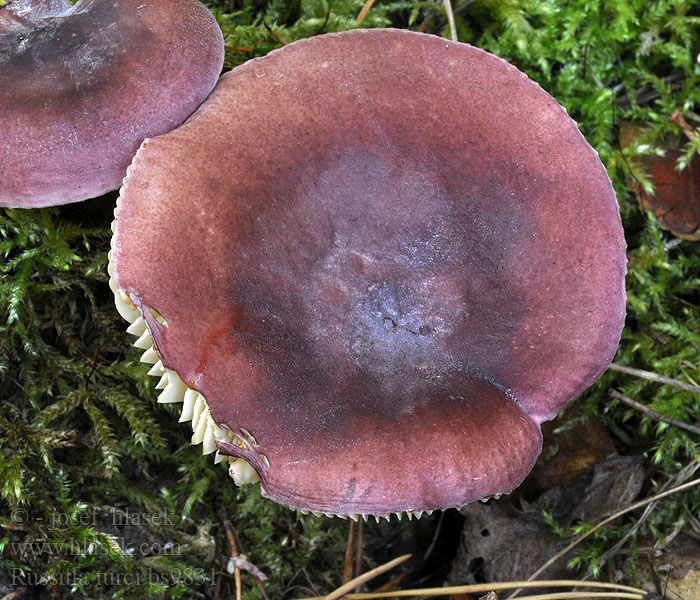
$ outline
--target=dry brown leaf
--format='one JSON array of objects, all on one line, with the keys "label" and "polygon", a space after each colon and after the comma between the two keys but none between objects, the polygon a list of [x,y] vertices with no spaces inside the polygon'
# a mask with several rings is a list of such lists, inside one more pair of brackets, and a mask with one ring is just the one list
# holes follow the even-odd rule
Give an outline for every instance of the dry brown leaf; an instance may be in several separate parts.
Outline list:
[{"label": "dry brown leaf", "polygon": [[638,196],[641,207],[652,212],[661,226],[681,238],[695,241],[700,239],[700,157],[695,156],[688,166],[682,171],[676,170],[677,161],[682,155],[681,151],[667,151],[665,156],[654,157],[649,171],[650,177],[655,189],[655,194],[648,194],[641,189]]},{"label": "dry brown leaf", "polygon": [[[683,154],[681,150],[686,141],[685,137],[677,136],[665,140],[659,148],[665,151],[664,156],[648,155],[628,159],[647,173],[654,188],[654,193],[646,193],[638,182],[632,176],[629,181],[630,186],[634,189],[641,207],[652,212],[662,228],[669,230],[678,237],[694,241],[700,239],[700,157],[696,156],[685,169],[679,172],[676,168],[678,160]],[[636,139],[644,135],[644,131],[638,124],[627,122],[619,122],[619,145],[624,150]],[[697,133],[689,127],[677,110],[671,118],[689,138],[697,137]]]},{"label": "dry brown leaf", "polygon": [[[449,584],[466,584],[487,581],[501,581],[525,579],[541,565],[543,561],[563,548],[570,540],[561,539],[544,520],[542,510],[549,512],[562,527],[569,527],[578,520],[592,522],[631,502],[641,490],[644,476],[643,460],[639,457],[625,457],[613,455],[587,471],[546,492],[522,510],[514,506],[508,498],[486,504],[477,503],[464,507],[461,512],[466,518],[462,534],[462,540],[448,580]],[[567,556],[542,573],[543,578],[571,577],[572,573],[566,569]]]},{"label": "dry brown leaf", "polygon": [[525,499],[534,499],[546,491],[569,480],[597,464],[616,451],[601,422],[595,417],[591,417],[559,433],[555,433],[555,430],[578,414],[578,407],[570,407],[557,419],[543,424],[543,450],[532,471],[519,490]]}]

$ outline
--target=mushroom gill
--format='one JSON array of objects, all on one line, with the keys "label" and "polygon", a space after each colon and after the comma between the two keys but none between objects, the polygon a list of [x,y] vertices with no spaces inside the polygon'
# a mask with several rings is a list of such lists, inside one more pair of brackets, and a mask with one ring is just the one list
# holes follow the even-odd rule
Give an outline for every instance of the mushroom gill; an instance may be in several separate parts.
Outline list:
[{"label": "mushroom gill", "polygon": [[603,166],[565,111],[540,87],[503,60],[465,44],[400,30],[360,30],[299,41],[225,74],[209,98],[183,127],[143,143],[123,181],[109,267],[117,304],[164,389],[159,401],[183,401],[182,421],[194,417],[194,442],[230,461],[234,481],[251,480],[250,466],[259,475],[263,494],[290,507],[343,516],[409,514],[452,507],[514,490],[528,473],[541,450],[540,425],[599,377],[613,357],[624,321],[625,246],[615,195]]}]

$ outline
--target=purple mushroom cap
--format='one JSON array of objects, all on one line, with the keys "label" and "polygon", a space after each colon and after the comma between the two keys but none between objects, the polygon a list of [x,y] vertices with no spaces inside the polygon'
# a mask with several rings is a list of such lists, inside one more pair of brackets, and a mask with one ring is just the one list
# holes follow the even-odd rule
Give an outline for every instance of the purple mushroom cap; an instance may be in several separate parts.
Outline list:
[{"label": "purple mushroom cap", "polygon": [[70,203],[94,197],[119,187],[134,153],[145,138],[167,132],[184,121],[202,103],[217,81],[223,62],[223,36],[212,14],[197,0],[82,0],[72,7],[59,0],[9,0],[0,11],[0,206],[33,207]]},{"label": "purple mushroom cap", "polygon": [[143,143],[131,166],[120,198],[111,258],[113,285],[122,314],[141,325],[139,343],[168,376],[163,398],[185,401],[182,421],[191,418],[195,393],[209,425],[194,422],[196,442],[211,428],[209,450],[248,461],[259,474],[263,494],[291,507],[337,515],[384,514],[448,508],[513,490],[529,472],[541,449],[540,425],[595,381],[608,366],[619,342],[625,311],[625,246],[615,194],[598,156],[560,105],[530,79],[506,62],[477,48],[436,37],[397,30],[359,30],[298,41],[224,75],[207,101],[183,127]]}]

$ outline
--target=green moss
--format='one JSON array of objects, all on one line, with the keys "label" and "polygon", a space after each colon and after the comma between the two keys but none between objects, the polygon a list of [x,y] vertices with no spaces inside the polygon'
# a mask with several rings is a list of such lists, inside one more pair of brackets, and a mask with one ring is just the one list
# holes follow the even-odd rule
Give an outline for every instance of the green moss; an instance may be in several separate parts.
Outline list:
[{"label": "green moss", "polygon": [[115,311],[105,271],[113,197],[57,209],[0,211],[0,250],[1,256],[0,305],[6,318],[0,326],[0,388],[2,392],[0,418],[0,524],[5,535],[0,540],[6,560],[0,561],[0,584],[25,573],[21,581],[55,583],[73,598],[193,597],[211,593],[216,583],[225,597],[231,593],[232,579],[223,573],[229,549],[218,512],[222,509],[238,530],[243,545],[271,578],[268,590],[278,598],[296,570],[312,561],[330,571],[324,558],[341,552],[343,533],[327,522],[302,516],[261,499],[256,489],[236,490],[224,468],[190,447],[187,426],[179,425],[173,408],[155,403],[154,380],[149,378],[136,350],[130,348],[124,322]]}]

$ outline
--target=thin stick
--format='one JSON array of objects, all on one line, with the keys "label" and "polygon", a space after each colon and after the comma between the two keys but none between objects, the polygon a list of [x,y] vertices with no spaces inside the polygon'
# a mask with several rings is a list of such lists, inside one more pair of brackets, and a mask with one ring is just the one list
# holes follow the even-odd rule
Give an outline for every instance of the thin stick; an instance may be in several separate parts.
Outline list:
[{"label": "thin stick", "polygon": [[671,385],[680,389],[694,393],[700,394],[700,387],[695,386],[678,380],[656,374],[652,372],[620,365],[616,363],[612,363],[608,369],[628,374],[655,382],[663,384]]},{"label": "thin stick", "polygon": [[[363,521],[358,521],[356,527],[355,556],[353,570],[353,578],[357,578],[361,575],[362,569],[362,562],[364,545],[363,534]],[[358,583],[355,588],[354,592],[359,593],[361,590],[361,583]]]},{"label": "thin stick", "polygon": [[253,54],[254,50],[250,48],[240,46],[224,45],[225,49],[238,50],[236,51],[242,52],[249,53]]},{"label": "thin stick", "polygon": [[[559,592],[557,593],[532,595],[523,597],[523,600],[546,600],[604,598],[619,598],[637,600],[643,600],[644,596],[646,592],[635,593],[613,592]],[[416,597],[441,596],[458,593],[454,591],[460,588],[457,587],[453,588],[433,588],[429,590],[402,590],[399,592],[376,594],[349,594],[344,596],[344,600],[368,600],[401,596],[409,596],[405,592],[413,592],[409,595]],[[315,599],[304,599],[307,600],[317,600]]]},{"label": "thin stick", "polygon": [[663,422],[677,427],[698,435],[700,435],[700,428],[681,421],[670,418],[663,415],[657,411],[646,406],[614,390],[610,390],[609,393],[610,396],[619,400],[631,407],[641,412],[653,420]]},{"label": "thin stick", "polygon": [[348,537],[347,541],[343,575],[343,584],[347,583],[352,579],[353,575],[354,539],[355,541],[355,524],[354,520],[350,520],[349,525]]},{"label": "thin stick", "polygon": [[[640,589],[619,584],[613,584],[602,582],[587,582],[576,580],[542,580],[540,581],[522,581],[500,582],[467,585],[436,588],[401,590],[379,593],[347,594],[343,600],[367,600],[377,598],[452,595],[461,594],[468,594],[485,593],[489,591],[498,591],[511,590],[515,588],[568,587],[587,587],[625,592],[637,598],[647,593]],[[301,600],[328,600],[329,596],[325,597],[310,597]]]},{"label": "thin stick", "polygon": [[669,121],[679,126],[688,139],[692,142],[695,142],[698,138],[699,135],[697,131],[692,128],[683,117],[681,111],[677,108],[669,117]]},{"label": "thin stick", "polygon": [[363,6],[356,20],[357,25],[361,24],[374,4],[375,0],[367,0]]},{"label": "thin stick", "polygon": [[409,574],[405,572],[400,574],[388,582],[384,584],[372,592],[370,593],[376,594],[381,593],[387,591],[391,589],[397,585]]},{"label": "thin stick", "polygon": [[263,582],[258,579],[259,578],[254,578],[255,581],[257,586],[261,593],[264,599],[265,600],[270,600],[268,595],[265,589]]},{"label": "thin stick", "polygon": [[425,33],[429,24],[430,24],[432,18],[432,14],[428,14],[425,19],[424,19],[420,25],[417,30],[420,33]]},{"label": "thin stick", "polygon": [[263,19],[263,23],[265,27],[268,31],[275,39],[279,44],[286,45],[287,41],[280,35],[271,28],[271,26],[267,23],[265,19]]},{"label": "thin stick", "polygon": [[[527,581],[532,581],[547,568],[589,536],[602,527],[621,516],[627,513],[647,505],[651,503],[697,485],[700,484],[700,479],[696,479],[645,499],[628,506],[618,511],[600,522],[588,531],[580,536],[559,552],[552,557],[529,577]],[[516,597],[520,591],[519,589],[509,596],[509,599]]]},{"label": "thin stick", "polygon": [[[240,556],[235,530],[222,509],[218,514],[219,518],[223,521],[230,547],[232,556],[236,557]],[[236,586],[236,600],[240,600],[242,595],[241,576],[240,569],[234,562],[234,578]],[[262,595],[264,600],[270,600],[267,593],[261,576],[255,573],[255,570],[249,570],[254,580]],[[244,554],[243,558],[246,558]]]},{"label": "thin stick", "polygon": [[[679,368],[680,368],[682,372],[690,382],[692,384],[697,386],[698,385],[696,381],[689,375],[683,367],[683,363],[679,361]],[[675,238],[678,239],[680,238]]]},{"label": "thin stick", "polygon": [[[219,514],[219,517],[223,522],[228,542],[230,547],[231,555],[235,557],[239,556],[234,528],[222,510]],[[236,600],[241,600],[242,594],[241,574],[240,569],[236,566],[234,569],[234,575],[236,594]]]},{"label": "thin stick", "polygon": [[645,594],[639,594],[612,592],[604,592],[600,593],[594,592],[563,592],[559,593],[543,594],[522,597],[524,600],[549,600],[572,599],[605,598],[622,598],[638,600],[642,600]]},{"label": "thin stick", "polygon": [[[393,568],[411,558],[411,554],[406,554],[390,561],[374,569],[363,574],[337,589],[326,597],[321,600],[337,600],[347,594],[354,588]],[[390,592],[388,595],[396,594],[398,592]]]},{"label": "thin stick", "polygon": [[456,26],[452,6],[450,0],[443,0],[443,3],[445,10],[449,26],[450,33],[450,37],[454,42],[458,41]]},{"label": "thin stick", "polygon": [[328,23],[328,22],[332,8],[332,3],[328,2],[328,8],[326,14],[326,16],[323,23],[316,33],[316,35],[320,35],[325,29]]}]

